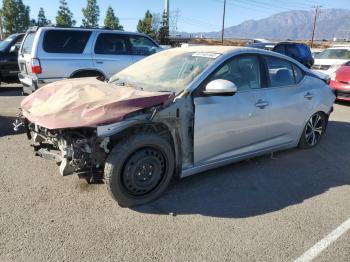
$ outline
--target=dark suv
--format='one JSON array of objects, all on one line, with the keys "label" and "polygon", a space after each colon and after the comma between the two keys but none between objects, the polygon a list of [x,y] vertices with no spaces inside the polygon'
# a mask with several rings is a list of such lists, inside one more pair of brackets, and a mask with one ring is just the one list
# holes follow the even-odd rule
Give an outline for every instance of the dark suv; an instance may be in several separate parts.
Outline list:
[{"label": "dark suv", "polygon": [[307,67],[310,68],[312,67],[314,63],[314,59],[310,50],[309,46],[303,43],[285,42],[281,42],[276,45],[275,46],[272,51],[288,56],[294,59],[302,64]]},{"label": "dark suv", "polygon": [[24,34],[13,34],[8,37],[0,42],[0,86],[1,82],[12,83],[19,82],[18,77],[19,70],[17,58],[18,54],[18,50],[22,41]]}]

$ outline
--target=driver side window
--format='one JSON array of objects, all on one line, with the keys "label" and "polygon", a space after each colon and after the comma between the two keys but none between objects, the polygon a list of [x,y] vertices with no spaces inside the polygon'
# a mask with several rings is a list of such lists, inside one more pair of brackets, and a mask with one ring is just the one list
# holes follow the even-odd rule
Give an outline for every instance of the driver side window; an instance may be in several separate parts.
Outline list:
[{"label": "driver side window", "polygon": [[210,81],[218,79],[222,79],[230,81],[236,85],[238,91],[244,91],[252,89],[256,89],[261,88],[260,65],[258,57],[251,55],[246,56],[240,56],[232,59],[228,61],[211,77]]}]

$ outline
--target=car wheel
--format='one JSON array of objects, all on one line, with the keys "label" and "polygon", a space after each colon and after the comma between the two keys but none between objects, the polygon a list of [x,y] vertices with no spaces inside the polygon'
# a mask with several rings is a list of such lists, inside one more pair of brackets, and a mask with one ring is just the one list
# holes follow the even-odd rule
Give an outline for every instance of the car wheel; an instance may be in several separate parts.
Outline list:
[{"label": "car wheel", "polygon": [[160,196],[168,186],[173,176],[174,170],[174,164],[175,160],[172,146],[166,139],[156,134],[150,133],[140,133],[129,138],[117,144],[113,149],[106,161],[104,172],[105,180],[108,190],[121,207],[130,207],[144,204],[153,200]]},{"label": "car wheel", "polygon": [[304,149],[311,148],[317,145],[321,139],[326,129],[327,123],[327,119],[325,114],[321,112],[318,112],[311,116],[311,117],[308,121],[304,129],[299,143],[299,147]]}]

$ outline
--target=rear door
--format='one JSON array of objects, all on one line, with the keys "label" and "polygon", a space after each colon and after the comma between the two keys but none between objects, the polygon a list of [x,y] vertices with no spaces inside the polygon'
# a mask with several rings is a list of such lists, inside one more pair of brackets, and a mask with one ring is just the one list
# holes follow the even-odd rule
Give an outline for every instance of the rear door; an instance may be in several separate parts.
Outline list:
[{"label": "rear door", "polygon": [[268,87],[264,89],[270,102],[269,115],[269,122],[271,123],[268,131],[271,138],[271,145],[276,146],[292,143],[299,139],[300,133],[300,129],[303,128],[305,121],[312,109],[314,101],[313,98],[313,93],[309,90],[309,86],[304,84],[307,80],[304,76],[304,72],[299,67],[287,60],[271,56],[264,56],[268,77]]},{"label": "rear door", "polygon": [[94,66],[105,74],[109,78],[120,71],[133,63],[133,59],[131,53],[129,40],[126,34],[110,33],[100,33],[97,37],[93,51],[93,58]]},{"label": "rear door", "polygon": [[31,74],[31,64],[33,45],[34,41],[36,33],[37,32],[28,32],[25,36],[22,43],[18,56],[18,59],[19,69],[22,74],[27,75]]}]

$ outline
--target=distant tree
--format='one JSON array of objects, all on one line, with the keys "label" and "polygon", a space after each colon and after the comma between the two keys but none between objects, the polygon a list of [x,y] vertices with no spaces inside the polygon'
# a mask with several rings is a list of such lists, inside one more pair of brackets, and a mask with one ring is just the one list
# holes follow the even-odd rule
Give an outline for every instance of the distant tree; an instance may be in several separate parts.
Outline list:
[{"label": "distant tree", "polygon": [[39,11],[37,20],[36,25],[41,27],[50,25],[51,23],[51,21],[46,18],[45,13],[43,8],[40,8]]},{"label": "distant tree", "polygon": [[119,24],[119,18],[115,16],[114,11],[110,5],[107,10],[107,13],[104,22],[104,27],[108,29],[120,30],[124,30],[123,26]]},{"label": "distant tree", "polygon": [[70,10],[66,1],[67,0],[60,0],[60,4],[59,9],[57,13],[56,20],[56,25],[60,27],[71,27],[75,25],[76,23],[76,22],[73,18],[73,14]]},{"label": "distant tree", "polygon": [[162,24],[160,29],[159,30],[158,39],[160,43],[161,44],[165,45],[169,44],[169,22],[168,15],[164,10],[162,18]]},{"label": "distant tree", "polygon": [[143,19],[138,21],[137,28],[137,30],[138,32],[146,34],[153,38],[157,37],[156,36],[156,33],[153,28],[153,17],[149,10],[147,10]]},{"label": "distant tree", "polygon": [[31,19],[30,22],[30,27],[35,26],[37,26],[37,21],[35,19]]},{"label": "distant tree", "polygon": [[6,32],[6,33],[10,34],[24,31],[29,28],[30,22],[30,10],[29,6],[24,5],[22,1],[23,0],[3,0],[3,8],[1,9],[2,19],[3,26]]},{"label": "distant tree", "polygon": [[99,7],[96,0],[87,0],[87,4],[86,8],[83,8],[82,10],[84,17],[84,18],[82,21],[82,26],[87,28],[98,27],[99,15]]},{"label": "distant tree", "polygon": [[160,13],[153,13],[152,16],[152,28],[155,34],[155,38],[159,37],[158,36],[159,30],[161,26],[162,22],[162,17]]}]

